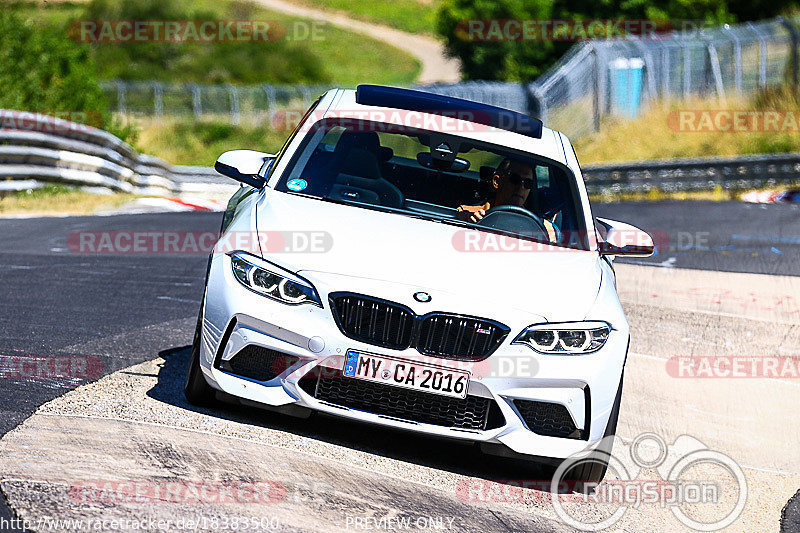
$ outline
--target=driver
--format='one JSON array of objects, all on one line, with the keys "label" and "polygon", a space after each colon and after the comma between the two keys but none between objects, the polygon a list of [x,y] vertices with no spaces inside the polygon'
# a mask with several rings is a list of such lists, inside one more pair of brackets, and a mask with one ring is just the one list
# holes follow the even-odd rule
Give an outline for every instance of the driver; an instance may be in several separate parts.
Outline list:
[{"label": "driver", "polygon": [[[479,222],[490,208],[498,206],[507,205],[522,207],[524,206],[534,185],[533,170],[529,163],[506,158],[501,161],[491,179],[491,185],[495,192],[494,201],[488,202],[482,205],[472,206],[463,205],[458,207],[458,218],[465,221],[475,223]],[[546,219],[542,219],[550,242],[557,242],[556,233],[552,223]]]}]

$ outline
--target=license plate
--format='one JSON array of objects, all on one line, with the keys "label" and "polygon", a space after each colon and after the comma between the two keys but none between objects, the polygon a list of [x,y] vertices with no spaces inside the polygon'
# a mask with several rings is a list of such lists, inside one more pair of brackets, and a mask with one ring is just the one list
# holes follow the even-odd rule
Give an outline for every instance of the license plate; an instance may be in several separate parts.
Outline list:
[{"label": "license plate", "polygon": [[425,392],[439,394],[462,399],[466,397],[470,376],[470,372],[445,368],[440,366],[362,352],[352,350],[348,350],[343,371],[343,375],[350,378],[360,379]]}]

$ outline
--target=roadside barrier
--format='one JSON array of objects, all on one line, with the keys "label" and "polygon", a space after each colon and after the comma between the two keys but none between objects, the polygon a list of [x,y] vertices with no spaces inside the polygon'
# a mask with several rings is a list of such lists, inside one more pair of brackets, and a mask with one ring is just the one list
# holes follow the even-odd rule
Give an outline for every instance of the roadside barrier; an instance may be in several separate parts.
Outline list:
[{"label": "roadside barrier", "polygon": [[[117,191],[148,195],[170,196],[185,193],[232,192],[233,181],[217,173],[212,167],[172,165],[156,157],[138,153],[129,145],[110,133],[93,127],[42,114],[0,109],[0,191],[19,190],[38,187],[44,182],[103,188]],[[589,194],[613,194],[627,192],[645,192],[655,189],[667,192],[700,190],[765,188],[800,182],[800,153],[773,154],[620,162],[587,165],[582,169]]]},{"label": "roadside barrier", "polygon": [[612,194],[624,192],[647,192],[651,190],[660,190],[666,192],[712,190],[718,187],[727,190],[744,190],[796,183],[800,182],[800,153],[773,154],[637,161],[587,165],[583,167],[583,174],[589,194]]},{"label": "roadside barrier", "polygon": [[0,190],[21,190],[38,187],[44,182],[103,188],[127,193],[162,195],[174,195],[186,192],[223,192],[231,189],[232,181],[215,172],[212,167],[172,165],[156,157],[138,153],[129,145],[110,133],[90,126],[39,113],[0,109]]}]

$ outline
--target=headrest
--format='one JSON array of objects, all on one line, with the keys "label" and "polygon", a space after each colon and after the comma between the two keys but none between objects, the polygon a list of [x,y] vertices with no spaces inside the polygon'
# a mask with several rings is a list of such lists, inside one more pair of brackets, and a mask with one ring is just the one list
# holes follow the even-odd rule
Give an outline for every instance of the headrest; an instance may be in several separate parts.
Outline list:
[{"label": "headrest", "polygon": [[363,132],[345,131],[340,137],[335,150],[337,152],[348,152],[355,148],[362,149],[377,155],[380,144],[378,136],[376,132]]},{"label": "headrest", "polygon": [[392,148],[380,146],[378,152],[378,158],[381,162],[385,162],[393,157],[393,152]]}]

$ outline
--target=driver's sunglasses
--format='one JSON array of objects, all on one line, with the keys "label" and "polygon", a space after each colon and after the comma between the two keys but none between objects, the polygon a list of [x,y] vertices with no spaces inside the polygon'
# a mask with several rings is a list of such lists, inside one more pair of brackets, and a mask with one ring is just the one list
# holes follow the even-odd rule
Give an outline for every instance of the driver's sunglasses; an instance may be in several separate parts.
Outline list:
[{"label": "driver's sunglasses", "polygon": [[529,190],[533,188],[534,183],[532,178],[525,178],[519,174],[512,172],[507,173],[507,178],[513,185],[518,186],[522,184],[524,188]]}]

